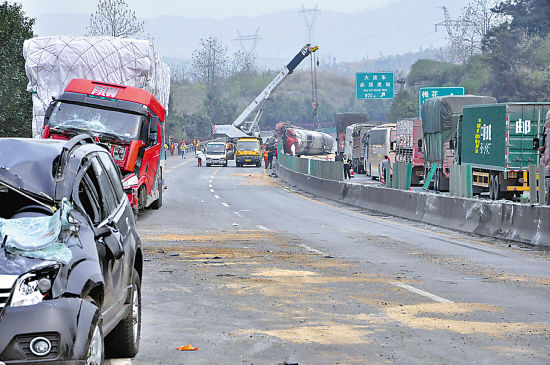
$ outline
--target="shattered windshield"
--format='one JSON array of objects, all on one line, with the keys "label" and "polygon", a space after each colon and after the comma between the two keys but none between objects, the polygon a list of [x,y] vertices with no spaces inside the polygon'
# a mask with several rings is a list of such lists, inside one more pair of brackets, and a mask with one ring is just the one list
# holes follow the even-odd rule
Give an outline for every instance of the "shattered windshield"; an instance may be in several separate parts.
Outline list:
[{"label": "shattered windshield", "polygon": [[142,117],[141,115],[101,108],[94,106],[89,106],[64,102],[57,102],[50,117],[49,122],[51,128],[68,129],[75,129],[99,133],[112,134],[124,139],[138,139],[140,131]]}]

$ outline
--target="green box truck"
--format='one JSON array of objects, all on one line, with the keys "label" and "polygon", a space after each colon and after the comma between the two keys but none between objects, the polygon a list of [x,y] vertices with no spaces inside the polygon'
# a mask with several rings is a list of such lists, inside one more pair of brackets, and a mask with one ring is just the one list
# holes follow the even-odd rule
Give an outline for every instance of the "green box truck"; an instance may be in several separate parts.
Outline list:
[{"label": "green box truck", "polygon": [[426,100],[422,107],[422,126],[424,142],[424,165],[425,171],[424,176],[428,176],[427,172],[435,162],[438,166],[433,179],[433,184],[434,190],[448,190],[449,186],[450,166],[454,164],[455,158],[457,127],[458,122],[463,112],[463,108],[468,105],[496,103],[496,98],[488,96],[465,95],[461,96],[448,96],[431,98]]},{"label": "green box truck", "polygon": [[550,108],[550,103],[514,102],[516,103],[502,103],[487,105],[465,106],[458,125],[456,162],[460,164],[468,164],[472,166],[472,181],[474,193],[489,191],[490,199],[510,198],[524,191],[529,190],[528,171],[528,165],[538,165],[540,161],[539,147],[545,144],[543,140],[546,134],[545,118]]}]

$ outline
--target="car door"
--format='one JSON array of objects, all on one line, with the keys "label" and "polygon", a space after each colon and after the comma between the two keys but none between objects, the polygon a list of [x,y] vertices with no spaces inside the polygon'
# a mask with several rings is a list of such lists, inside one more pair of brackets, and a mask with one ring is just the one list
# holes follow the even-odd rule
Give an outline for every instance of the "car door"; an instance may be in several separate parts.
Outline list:
[{"label": "car door", "polygon": [[[129,246],[127,241],[130,237],[128,226],[129,222],[125,221],[124,206],[124,201],[121,196],[116,193],[104,165],[101,161],[101,152],[92,155],[90,159],[98,183],[99,197],[102,207],[103,219],[97,228],[108,227],[111,231],[111,235],[104,238],[105,247],[106,249],[102,257],[104,280],[109,285],[105,287],[112,292],[104,294],[112,300],[105,307],[103,311],[104,321],[109,324],[110,320],[117,317],[121,314],[121,309],[128,297],[130,280],[128,278],[131,272],[128,268],[130,256],[125,250]],[[122,251],[117,254],[117,249]],[[114,163],[109,159],[110,164]]]}]

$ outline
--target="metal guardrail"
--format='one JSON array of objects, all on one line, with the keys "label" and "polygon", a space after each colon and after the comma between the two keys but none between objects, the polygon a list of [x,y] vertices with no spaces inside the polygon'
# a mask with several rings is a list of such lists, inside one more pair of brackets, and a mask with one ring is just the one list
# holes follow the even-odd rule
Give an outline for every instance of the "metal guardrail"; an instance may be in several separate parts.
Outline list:
[{"label": "metal guardrail", "polygon": [[328,180],[340,181],[344,181],[343,168],[343,163],[340,161],[327,161],[297,157],[280,153],[278,156],[278,163],[282,166],[293,171],[309,175]]}]

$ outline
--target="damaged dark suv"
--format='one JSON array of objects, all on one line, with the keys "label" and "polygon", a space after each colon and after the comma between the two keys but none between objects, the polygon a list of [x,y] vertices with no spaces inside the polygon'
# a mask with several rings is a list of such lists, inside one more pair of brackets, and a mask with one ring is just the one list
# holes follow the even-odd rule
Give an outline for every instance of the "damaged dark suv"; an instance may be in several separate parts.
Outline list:
[{"label": "damaged dark suv", "polygon": [[133,213],[121,184],[120,173],[106,149],[98,145],[89,136],[81,135],[67,141],[0,138],[0,287],[0,365],[25,364],[102,364],[104,357],[134,357],[138,351],[141,325],[141,281],[143,265],[141,243],[136,231]]}]

